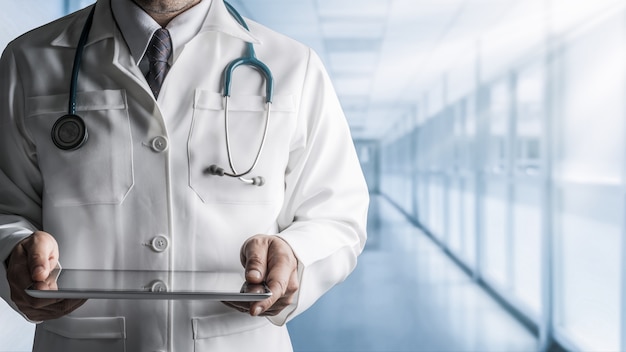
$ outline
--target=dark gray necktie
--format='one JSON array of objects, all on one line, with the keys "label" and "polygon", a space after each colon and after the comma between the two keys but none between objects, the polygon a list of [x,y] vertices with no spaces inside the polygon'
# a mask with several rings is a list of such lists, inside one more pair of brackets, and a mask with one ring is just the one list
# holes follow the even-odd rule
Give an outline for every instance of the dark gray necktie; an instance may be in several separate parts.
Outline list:
[{"label": "dark gray necktie", "polygon": [[168,60],[172,51],[172,44],[169,32],[165,29],[161,28],[155,32],[147,48],[146,55],[149,61],[149,70],[146,76],[147,81],[153,93],[155,98],[158,98],[162,83],[169,69]]}]

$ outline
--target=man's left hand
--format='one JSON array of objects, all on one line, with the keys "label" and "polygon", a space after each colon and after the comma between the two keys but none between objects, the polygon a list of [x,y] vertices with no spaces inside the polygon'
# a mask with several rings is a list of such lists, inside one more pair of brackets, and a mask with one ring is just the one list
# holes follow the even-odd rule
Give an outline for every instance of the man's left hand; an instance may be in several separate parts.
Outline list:
[{"label": "man's left hand", "polygon": [[274,316],[278,314],[293,302],[293,298],[299,287],[297,270],[298,262],[289,244],[279,237],[266,235],[257,235],[248,239],[243,245],[240,252],[241,262],[245,269],[245,279],[250,284],[260,284],[264,282],[272,293],[271,297],[259,302],[224,302],[225,304],[243,312],[248,312],[253,316]]}]

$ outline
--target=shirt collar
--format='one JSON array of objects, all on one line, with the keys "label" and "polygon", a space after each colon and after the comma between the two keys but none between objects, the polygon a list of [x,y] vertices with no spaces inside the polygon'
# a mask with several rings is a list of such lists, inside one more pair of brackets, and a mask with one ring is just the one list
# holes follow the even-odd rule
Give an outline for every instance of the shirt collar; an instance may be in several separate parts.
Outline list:
[{"label": "shirt collar", "polygon": [[[161,28],[159,24],[136,4],[130,0],[111,0],[111,7],[113,15],[125,40],[136,63],[139,64],[144,55],[150,41],[155,31]],[[173,19],[166,27],[170,33],[173,49],[173,60],[177,57],[185,46],[202,28],[208,13],[211,6],[212,0],[203,0],[196,5],[182,13]]]}]

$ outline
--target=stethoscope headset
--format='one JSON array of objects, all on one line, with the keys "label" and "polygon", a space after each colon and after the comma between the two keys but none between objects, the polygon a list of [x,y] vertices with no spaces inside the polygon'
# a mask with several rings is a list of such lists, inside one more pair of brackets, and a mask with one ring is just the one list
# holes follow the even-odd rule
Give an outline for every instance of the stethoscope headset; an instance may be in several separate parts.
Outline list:
[{"label": "stethoscope headset", "polygon": [[[230,172],[215,164],[211,165],[203,171],[207,175],[227,176],[237,178],[247,184],[261,186],[266,182],[262,176],[256,176],[249,178],[243,177],[250,174],[258,164],[259,158],[265,145],[269,125],[271,105],[273,94],[273,77],[271,71],[264,63],[257,59],[252,42],[247,42],[245,54],[229,63],[224,70],[224,83],[223,88],[226,149]],[[262,138],[252,165],[245,172],[238,172],[233,161],[230,145],[229,122],[229,111],[228,107],[231,89],[232,77],[234,70],[242,64],[256,69],[263,77],[265,81],[266,99],[266,115]],[[95,4],[89,14],[82,30],[75,54],[71,76],[69,96],[68,113],[58,119],[54,124],[51,131],[52,141],[59,149],[69,151],[76,150],[82,147],[88,140],[88,132],[85,122],[76,112],[76,101],[78,77],[85,47],[92,24],[95,8]],[[249,31],[247,24],[238,12],[228,3],[224,2],[229,12],[243,28]]]}]

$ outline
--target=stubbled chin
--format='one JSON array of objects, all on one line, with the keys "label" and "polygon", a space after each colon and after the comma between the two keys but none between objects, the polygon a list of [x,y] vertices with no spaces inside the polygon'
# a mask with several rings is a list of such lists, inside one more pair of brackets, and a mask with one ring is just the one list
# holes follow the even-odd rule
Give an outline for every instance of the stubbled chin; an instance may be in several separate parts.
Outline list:
[{"label": "stubbled chin", "polygon": [[203,0],[131,0],[133,1],[147,12],[157,14],[166,14],[179,13],[197,4]]}]

